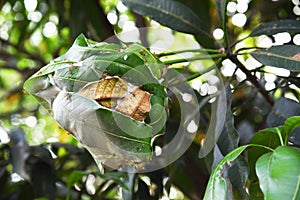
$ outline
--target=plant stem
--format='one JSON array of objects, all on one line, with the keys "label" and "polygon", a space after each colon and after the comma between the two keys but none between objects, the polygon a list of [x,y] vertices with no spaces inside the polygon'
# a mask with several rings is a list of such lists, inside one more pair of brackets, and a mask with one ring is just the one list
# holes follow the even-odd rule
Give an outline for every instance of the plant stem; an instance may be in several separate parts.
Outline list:
[{"label": "plant stem", "polygon": [[217,61],[215,61],[217,62],[213,64],[213,65],[206,69],[200,72],[196,72],[196,73],[186,78],[186,81],[190,81],[196,78],[197,78],[202,75],[216,68],[217,66],[222,60],[221,59]]},{"label": "plant stem", "polygon": [[162,57],[172,55],[181,54],[179,53],[193,52],[197,52],[202,53],[200,52],[208,53],[206,52],[211,53],[217,53],[220,51],[216,49],[187,49],[185,50],[181,50],[169,52],[164,52],[157,55],[158,57]]},{"label": "plant stem", "polygon": [[236,64],[239,69],[246,74],[248,80],[255,86],[256,86],[259,91],[266,100],[270,105],[274,105],[274,101],[269,95],[265,88],[261,85],[257,79],[257,77],[250,72],[252,71],[250,71],[238,60],[236,56],[230,56],[230,58],[232,61],[232,62]]},{"label": "plant stem", "polygon": [[263,49],[265,48],[253,47],[243,47],[245,48],[241,48],[237,50],[236,51],[235,53],[239,55],[241,54],[245,54],[243,53],[238,53],[242,51],[253,50],[259,49]]},{"label": "plant stem", "polygon": [[[10,42],[0,38],[0,43],[4,45],[10,46],[14,48],[20,53],[25,54],[23,55],[33,60],[37,61],[41,63],[41,66],[47,65],[46,64],[42,57],[36,55],[29,52],[22,46],[21,46],[11,43]],[[1,50],[2,52],[6,52],[3,50],[5,49],[4,47],[2,51],[2,48]],[[13,55],[11,56],[15,56],[17,55]]]},{"label": "plant stem", "polygon": [[214,69],[215,67],[215,65],[212,66],[200,72],[198,72],[186,78],[186,81],[190,81],[196,78],[197,78],[202,75]]},{"label": "plant stem", "polygon": [[231,48],[235,46],[237,44],[250,37],[249,35],[236,41],[232,44],[230,46]]},{"label": "plant stem", "polygon": [[281,146],[285,146],[285,144],[284,144],[282,136],[280,131],[276,126],[275,128],[276,132],[279,138]]},{"label": "plant stem", "polygon": [[256,147],[258,147],[266,149],[270,151],[273,151],[274,153],[274,149],[271,148],[263,145],[255,144],[249,144],[249,146]]},{"label": "plant stem", "polygon": [[225,53],[221,54],[214,54],[212,55],[198,56],[190,58],[184,58],[180,59],[170,60],[163,61],[164,64],[169,65],[179,63],[194,61],[201,60],[211,59],[216,58],[220,58],[225,57],[228,55]]},{"label": "plant stem", "polygon": [[225,19],[224,19],[222,24],[224,33],[224,44],[225,48],[226,48],[231,51],[231,46],[229,45],[230,43],[229,33],[227,24],[228,18],[226,14],[224,15]]}]

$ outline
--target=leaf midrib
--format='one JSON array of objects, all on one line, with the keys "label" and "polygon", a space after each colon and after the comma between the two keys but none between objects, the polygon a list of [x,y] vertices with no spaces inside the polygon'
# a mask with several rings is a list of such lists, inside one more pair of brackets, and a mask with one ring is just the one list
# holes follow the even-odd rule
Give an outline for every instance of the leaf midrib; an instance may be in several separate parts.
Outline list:
[{"label": "leaf midrib", "polygon": [[136,1],[127,0],[127,1],[132,3],[135,4],[143,6],[148,7],[161,12],[167,15],[169,15],[175,18],[176,19],[177,19],[188,25],[189,25],[198,31],[198,33],[202,33],[203,32],[204,34],[204,31],[203,31],[196,26],[195,26],[187,20],[185,20],[176,15],[172,14],[172,13],[167,11],[167,10],[160,9],[157,7],[153,6],[149,4],[146,4],[140,3]]},{"label": "leaf midrib", "polygon": [[274,56],[273,57],[284,59],[291,61],[298,62],[300,62],[300,60],[296,60],[290,57],[280,56],[282,55],[271,53],[273,52],[263,51],[259,50],[261,51],[256,51],[255,53],[255,51],[250,54],[263,55],[265,55],[270,57]]}]

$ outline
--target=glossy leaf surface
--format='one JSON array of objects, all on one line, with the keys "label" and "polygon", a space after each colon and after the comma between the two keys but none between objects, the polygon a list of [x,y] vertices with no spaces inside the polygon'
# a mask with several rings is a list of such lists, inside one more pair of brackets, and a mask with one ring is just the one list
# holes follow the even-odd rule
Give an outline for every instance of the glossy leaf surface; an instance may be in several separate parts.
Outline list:
[{"label": "glossy leaf surface", "polygon": [[300,71],[300,47],[295,45],[284,45],[280,46],[274,46],[268,49],[260,49],[253,52],[251,52],[251,55],[260,62],[264,65],[267,65],[280,68],[284,68],[293,71]]},{"label": "glossy leaf surface", "polygon": [[299,33],[300,31],[300,24],[299,20],[293,20],[289,19],[287,20],[272,21],[270,22],[264,23],[255,28],[250,35],[251,36],[270,35],[283,32],[295,33]]},{"label": "glossy leaf surface", "polygon": [[269,200],[294,199],[299,199],[300,195],[299,185],[300,163],[300,151],[291,147],[281,146],[276,149],[273,153],[268,153],[264,155],[259,158],[256,164],[256,172],[260,182],[260,187],[264,194],[264,199]]},{"label": "glossy leaf surface", "polygon": [[248,146],[249,145],[245,145],[237,148],[225,156],[219,163],[215,168],[213,172],[210,177],[207,188],[205,193],[204,200],[217,199],[226,199],[226,194],[228,189],[227,180],[225,179],[228,179],[227,175],[229,164],[237,158]]},{"label": "glossy leaf surface", "polygon": [[224,29],[226,17],[226,12],[227,0],[217,0],[215,1],[216,5],[216,9],[221,23],[222,23]]},{"label": "glossy leaf surface", "polygon": [[197,35],[201,34],[210,35],[206,27],[202,22],[200,18],[189,8],[182,4],[178,2],[170,0],[154,0],[150,1],[146,0],[122,0],[123,3],[131,9],[139,14],[146,15],[160,23],[173,29],[182,32],[189,33]]}]

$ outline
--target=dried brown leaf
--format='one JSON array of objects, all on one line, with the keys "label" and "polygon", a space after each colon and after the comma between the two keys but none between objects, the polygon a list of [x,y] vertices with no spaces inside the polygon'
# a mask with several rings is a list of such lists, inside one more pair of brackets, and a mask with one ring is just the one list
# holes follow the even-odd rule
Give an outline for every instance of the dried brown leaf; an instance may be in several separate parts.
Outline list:
[{"label": "dried brown leaf", "polygon": [[[78,92],[81,95],[86,97],[97,101],[101,105],[105,107],[110,108],[129,116],[136,120],[140,121],[144,120],[151,107],[150,102],[150,98],[151,94],[127,83],[127,82],[122,79],[118,77],[107,77],[99,81],[89,84],[83,88]],[[135,87],[136,89],[132,91]]]},{"label": "dried brown leaf", "polygon": [[298,53],[296,54],[292,57],[292,59],[300,61],[300,53]]},{"label": "dried brown leaf", "polygon": [[144,119],[146,115],[149,111],[151,107],[150,102],[150,97],[151,95],[149,93],[138,88],[136,90],[129,94],[117,105],[116,110],[137,120],[140,121],[144,120]]},{"label": "dried brown leaf", "polygon": [[94,82],[88,85],[81,89],[78,93],[81,95],[86,97],[97,101],[102,105],[106,107],[111,108],[115,106],[117,102],[117,99],[123,98],[127,93],[128,87],[127,83],[125,81],[118,77],[105,77],[107,78],[101,80],[97,82]]}]

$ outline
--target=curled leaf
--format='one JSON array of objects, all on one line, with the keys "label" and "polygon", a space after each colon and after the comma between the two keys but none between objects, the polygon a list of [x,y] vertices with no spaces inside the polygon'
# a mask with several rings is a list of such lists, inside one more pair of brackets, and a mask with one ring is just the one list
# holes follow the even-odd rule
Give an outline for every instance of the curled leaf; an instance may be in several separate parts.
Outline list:
[{"label": "curled leaf", "polygon": [[81,34],[69,50],[63,55],[53,60],[25,82],[24,89],[36,98],[40,103],[48,108],[62,128],[68,131],[89,150],[97,162],[116,168],[127,165],[141,166],[152,159],[152,140],[155,135],[164,133],[166,115],[166,103],[167,93],[164,85],[160,84],[164,67],[161,63],[149,50],[137,43],[125,45],[98,43],[87,39]]},{"label": "curled leaf", "polygon": [[117,100],[124,97],[127,93],[128,88],[128,84],[123,80],[118,77],[108,77],[110,78],[106,78],[99,81],[93,82],[88,84],[78,92],[81,95],[86,97],[97,101],[102,105],[109,108],[113,108],[117,103]]},{"label": "curled leaf", "polygon": [[78,92],[78,94],[97,101],[101,105],[112,109],[131,117],[136,120],[140,121],[144,120],[151,107],[150,102],[150,98],[151,94],[127,82],[120,78],[115,76],[116,77],[107,77],[104,79],[88,84]]},{"label": "curled leaf", "polygon": [[292,59],[297,60],[299,61],[300,59],[300,53],[295,54],[292,58]]},{"label": "curled leaf", "polygon": [[116,110],[133,118],[139,121],[143,121],[145,119],[146,115],[150,110],[150,95],[149,93],[138,88],[124,98],[118,105],[116,109]]}]

